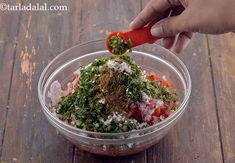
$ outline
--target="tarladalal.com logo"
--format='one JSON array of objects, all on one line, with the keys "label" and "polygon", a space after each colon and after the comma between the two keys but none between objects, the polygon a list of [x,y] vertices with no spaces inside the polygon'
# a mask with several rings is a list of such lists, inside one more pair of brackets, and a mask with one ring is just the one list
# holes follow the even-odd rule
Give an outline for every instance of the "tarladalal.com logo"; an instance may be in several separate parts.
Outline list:
[{"label": "tarladalal.com logo", "polygon": [[67,11],[68,9],[67,5],[48,5],[47,3],[39,4],[41,3],[31,4],[33,3],[24,4],[18,3],[16,4],[0,3],[0,10],[3,11]]}]

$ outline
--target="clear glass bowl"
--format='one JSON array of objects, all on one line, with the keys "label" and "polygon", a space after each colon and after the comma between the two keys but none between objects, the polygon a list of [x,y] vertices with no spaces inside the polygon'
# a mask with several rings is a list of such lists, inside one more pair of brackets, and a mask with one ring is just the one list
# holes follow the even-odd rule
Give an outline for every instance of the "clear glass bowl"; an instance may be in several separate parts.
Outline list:
[{"label": "clear glass bowl", "polygon": [[147,44],[133,49],[131,56],[134,60],[146,70],[154,71],[162,75],[165,75],[167,79],[173,81],[179,97],[180,105],[177,111],[172,115],[159,123],[144,129],[120,133],[104,133],[92,132],[76,128],[68,125],[53,115],[49,109],[50,100],[47,95],[50,85],[53,81],[57,80],[64,86],[65,86],[76,70],[81,66],[87,65],[95,59],[111,55],[106,49],[105,44],[105,40],[97,40],[75,46],[63,52],[50,62],[41,74],[38,85],[38,96],[44,113],[51,124],[64,136],[78,147],[89,152],[103,155],[114,156],[127,155],[135,153],[143,150],[158,142],[180,118],[183,114],[187,107],[191,91],[191,81],[189,73],[186,67],[179,58],[178,58],[170,51],[156,44]]}]

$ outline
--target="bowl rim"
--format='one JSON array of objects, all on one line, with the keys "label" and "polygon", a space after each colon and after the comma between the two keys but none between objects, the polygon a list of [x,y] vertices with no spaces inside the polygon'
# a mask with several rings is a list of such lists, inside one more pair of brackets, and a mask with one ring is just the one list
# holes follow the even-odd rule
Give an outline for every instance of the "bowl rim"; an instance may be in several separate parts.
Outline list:
[{"label": "bowl rim", "polygon": [[[68,130],[68,129],[73,130],[69,132],[75,133],[74,132],[74,131],[79,132],[85,134],[91,134],[103,136],[117,136],[129,134],[133,134],[143,132],[150,130],[154,128],[159,128],[160,125],[160,129],[162,129],[166,127],[170,122],[174,120],[181,111],[183,112],[186,109],[185,106],[188,103],[191,93],[192,86],[191,79],[189,72],[186,66],[174,53],[167,49],[155,43],[153,45],[157,47],[157,49],[159,49],[165,51],[179,63],[185,74],[186,78],[187,79],[188,79],[186,87],[186,93],[184,98],[177,110],[175,111],[173,115],[162,121],[142,129],[128,131],[126,132],[111,133],[99,132],[90,131],[72,126],[64,122],[55,116],[53,114],[50,110],[46,105],[43,99],[43,92],[45,91],[41,91],[41,86],[43,82],[43,78],[45,75],[48,69],[57,59],[61,57],[69,51],[81,46],[85,46],[85,45],[99,42],[103,41],[104,43],[105,39],[98,39],[96,40],[90,41],[72,46],[72,47],[65,50],[59,54],[53,59],[47,65],[43,70],[40,76],[37,89],[38,91],[38,98],[43,110],[44,114],[46,113],[55,121],[61,125],[62,125],[63,129]],[[156,58],[156,56],[147,52],[143,52],[141,50],[136,52],[140,52],[145,53],[145,55],[155,58]],[[87,54],[79,56],[79,57],[75,59],[79,59],[90,55],[94,53],[95,52],[92,52]],[[134,49],[133,52],[135,52],[136,51]],[[107,51],[109,50],[105,50],[103,51]],[[160,57],[160,59],[164,59]],[[66,129],[63,127],[67,127]]]}]

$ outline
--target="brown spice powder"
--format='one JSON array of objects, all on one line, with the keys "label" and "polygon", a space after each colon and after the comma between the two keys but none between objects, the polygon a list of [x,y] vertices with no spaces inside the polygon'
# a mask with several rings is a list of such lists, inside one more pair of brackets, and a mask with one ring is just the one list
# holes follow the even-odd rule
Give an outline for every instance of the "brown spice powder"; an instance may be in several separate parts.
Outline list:
[{"label": "brown spice powder", "polygon": [[129,103],[128,99],[126,97],[126,86],[123,80],[123,75],[122,73],[111,69],[107,67],[104,67],[104,69],[106,73],[102,74],[98,79],[99,82],[98,86],[100,90],[103,90],[97,95],[99,99],[100,98],[104,98],[105,100],[106,109],[106,113],[115,112],[121,112],[125,111],[128,107],[128,103]]}]

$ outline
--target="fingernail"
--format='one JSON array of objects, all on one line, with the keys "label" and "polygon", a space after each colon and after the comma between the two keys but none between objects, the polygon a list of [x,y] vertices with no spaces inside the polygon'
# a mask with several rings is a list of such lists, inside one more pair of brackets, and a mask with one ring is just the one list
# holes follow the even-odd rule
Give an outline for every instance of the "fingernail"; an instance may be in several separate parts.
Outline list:
[{"label": "fingernail", "polygon": [[160,36],[164,33],[163,32],[161,25],[157,24],[158,25],[154,25],[151,29],[151,34],[154,36]]}]

